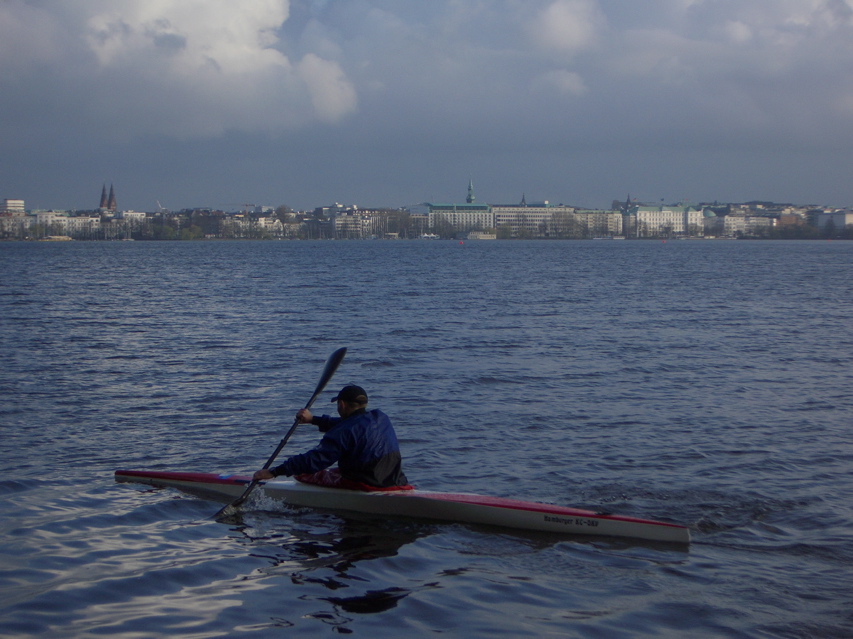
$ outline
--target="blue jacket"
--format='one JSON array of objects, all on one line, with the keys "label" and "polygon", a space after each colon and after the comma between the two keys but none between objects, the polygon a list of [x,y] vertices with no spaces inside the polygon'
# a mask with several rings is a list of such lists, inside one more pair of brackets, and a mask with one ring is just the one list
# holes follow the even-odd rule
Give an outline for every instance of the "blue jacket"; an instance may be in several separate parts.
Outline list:
[{"label": "blue jacket", "polygon": [[327,416],[315,417],[311,421],[325,434],[317,447],[305,453],[290,457],[283,464],[271,469],[274,475],[295,475],[317,472],[337,463],[343,477],[355,481],[379,487],[407,485],[408,481],[401,469],[401,456],[395,432],[387,415],[378,410],[367,411],[362,408],[345,419]]}]

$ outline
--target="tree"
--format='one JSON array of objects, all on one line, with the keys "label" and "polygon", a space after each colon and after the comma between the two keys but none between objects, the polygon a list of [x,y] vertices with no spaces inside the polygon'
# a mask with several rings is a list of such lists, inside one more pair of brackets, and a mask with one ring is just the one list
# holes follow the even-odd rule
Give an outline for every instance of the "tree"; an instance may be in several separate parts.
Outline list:
[{"label": "tree", "polygon": [[508,225],[502,225],[496,228],[496,233],[497,239],[505,240],[512,238],[512,228]]},{"label": "tree", "polygon": [[279,205],[275,210],[274,214],[283,224],[287,224],[290,219],[294,217],[294,213],[290,206],[284,205]]},{"label": "tree", "polygon": [[451,222],[443,216],[437,216],[433,225],[433,232],[441,237],[446,239],[454,237],[456,230]]}]

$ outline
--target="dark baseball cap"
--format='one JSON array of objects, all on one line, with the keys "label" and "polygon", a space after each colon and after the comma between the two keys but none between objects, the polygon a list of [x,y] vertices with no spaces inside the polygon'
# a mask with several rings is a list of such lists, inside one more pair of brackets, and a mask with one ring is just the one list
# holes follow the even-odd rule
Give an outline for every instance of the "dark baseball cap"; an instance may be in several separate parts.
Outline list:
[{"label": "dark baseball cap", "polygon": [[355,385],[347,385],[330,401],[334,402],[341,400],[349,403],[366,404],[368,403],[368,398],[365,390],[359,386]]}]

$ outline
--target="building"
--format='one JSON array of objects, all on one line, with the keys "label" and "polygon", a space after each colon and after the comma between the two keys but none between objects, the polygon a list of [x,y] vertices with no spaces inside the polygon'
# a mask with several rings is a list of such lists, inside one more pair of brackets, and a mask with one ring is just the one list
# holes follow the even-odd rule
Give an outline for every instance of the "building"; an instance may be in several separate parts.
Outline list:
[{"label": "building", "polygon": [[634,206],[628,212],[634,219],[633,225],[637,237],[701,236],[704,232],[704,217],[702,208],[687,205],[674,207],[658,206]]},{"label": "building", "polygon": [[362,209],[355,205],[347,206],[339,204],[333,206],[316,208],[314,212],[317,219],[328,219],[332,236],[337,239],[356,239],[396,237],[400,234],[390,228],[398,225],[400,212],[388,209]]},{"label": "building", "polygon": [[776,219],[764,216],[728,215],[723,218],[723,234],[729,237],[766,235],[775,225]]},{"label": "building", "polygon": [[777,226],[781,228],[792,227],[799,227],[805,225],[805,216],[797,214],[785,213],[778,218]]},{"label": "building", "polygon": [[145,212],[129,211],[125,211],[117,212],[115,219],[122,219],[140,223],[145,221],[147,215]]},{"label": "building", "polygon": [[583,230],[586,237],[606,237],[621,236],[623,232],[623,216],[621,212],[617,211],[596,210],[576,209],[572,215],[577,225]]},{"label": "building", "polygon": [[818,228],[822,231],[829,229],[836,230],[843,230],[848,226],[853,225],[853,211],[847,210],[840,210],[838,211],[818,213],[815,217],[815,222]]},{"label": "building", "polygon": [[99,208],[102,211],[116,212],[117,206],[115,191],[112,183],[109,192],[109,196],[107,193],[105,183],[103,184]]},{"label": "building", "polygon": [[4,199],[2,205],[0,205],[0,215],[25,215],[25,203],[23,199]]},{"label": "building", "polygon": [[442,235],[450,235],[456,232],[465,232],[473,230],[484,230],[494,228],[495,224],[494,215],[490,206],[485,204],[453,204],[429,203],[429,226],[432,230],[441,232]]},{"label": "building", "polygon": [[713,238],[724,233],[724,225],[725,215],[723,214],[719,215],[710,208],[706,207],[703,212],[703,228],[705,237]]},{"label": "building", "polygon": [[69,236],[89,239],[99,235],[101,228],[101,219],[99,215],[69,216],[67,212],[61,211],[37,211],[30,217],[30,231],[35,227],[37,235],[53,236]]},{"label": "building", "polygon": [[369,235],[370,221],[367,216],[358,211],[357,207],[354,207],[341,211],[336,212],[332,219],[334,233],[334,237],[346,239],[361,239]]},{"label": "building", "polygon": [[410,209],[411,213],[418,215],[422,210],[428,218],[428,229],[445,237],[452,236],[460,232],[481,231],[494,228],[494,216],[488,204],[476,204],[473,187],[473,182],[469,180],[468,191],[465,203],[427,203]]},{"label": "building", "polygon": [[[426,203],[422,205],[428,217],[429,229],[445,237],[454,235],[459,232],[480,231],[494,228],[495,223],[492,208],[486,204],[477,204],[475,200],[472,181],[469,180],[468,191],[465,203]],[[416,212],[420,207],[414,207],[412,212]]]},{"label": "building", "polygon": [[26,238],[30,227],[31,221],[29,216],[13,214],[2,214],[0,217],[0,239],[22,239]]},{"label": "building", "polygon": [[516,205],[492,205],[495,229],[500,229],[503,237],[541,237],[549,234],[555,214],[570,214],[574,211],[574,207],[553,206],[547,201],[540,203],[527,204],[524,194],[520,203]]},{"label": "building", "polygon": [[471,231],[465,235],[465,239],[472,240],[493,240],[497,239],[496,234],[479,231]]}]

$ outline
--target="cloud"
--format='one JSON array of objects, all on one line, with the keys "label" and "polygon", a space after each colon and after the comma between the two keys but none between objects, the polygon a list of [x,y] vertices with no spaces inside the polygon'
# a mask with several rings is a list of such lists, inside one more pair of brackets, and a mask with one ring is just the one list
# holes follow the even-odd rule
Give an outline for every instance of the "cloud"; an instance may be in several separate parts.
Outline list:
[{"label": "cloud", "polygon": [[596,44],[604,25],[604,17],[594,0],[555,0],[539,11],[529,28],[529,36],[540,46],[567,53],[574,53],[591,47]]},{"label": "cloud", "polygon": [[357,98],[355,90],[338,64],[329,60],[325,60],[314,54],[307,54],[297,66],[299,76],[306,85],[318,117],[329,122],[336,122],[356,109],[357,103]]},{"label": "cloud", "polygon": [[358,169],[349,164],[336,173],[340,182],[356,178],[367,189],[374,174],[400,184],[460,171],[467,177],[479,166],[489,172],[525,170],[529,176],[555,175],[555,184],[573,172],[560,164],[573,154],[641,152],[656,158],[688,154],[738,163],[745,153],[789,154],[800,171],[802,154],[831,150],[836,160],[853,149],[853,0],[377,0],[28,0],[0,0],[0,149],[6,158],[33,156],[30,174],[39,171],[38,157],[75,157],[94,138],[129,160],[144,146],[156,157],[175,156],[203,171],[213,154],[272,167],[284,162],[282,149],[319,173],[332,155],[360,158]]},{"label": "cloud", "polygon": [[[59,92],[77,105],[76,131],[95,133],[103,139],[128,140],[149,134],[183,138],[218,136],[229,130],[280,132],[317,121],[336,123],[357,109],[356,91],[337,62],[309,53],[293,59],[284,54],[280,28],[290,15],[287,0],[243,0],[239,3],[218,0],[70,0],[37,8],[17,0],[0,5],[0,21],[8,26],[0,34],[0,40],[16,36],[5,48],[0,70],[5,78],[15,74],[10,91],[17,91],[23,101],[50,103]],[[52,85],[36,86],[26,75],[27,65],[32,72],[38,64]],[[57,134],[52,122],[67,129],[67,119],[60,114],[46,123],[51,136]]]},{"label": "cloud", "polygon": [[289,64],[286,58],[272,47],[276,42],[275,32],[288,17],[288,3],[274,0],[244,0],[240,4],[203,0],[176,0],[114,1],[107,3],[88,3],[90,7],[99,6],[99,10],[93,11],[86,23],[85,38],[102,66],[133,66],[136,60],[159,63],[170,73],[184,77],[213,68],[225,75],[246,73],[259,74],[272,70],[287,69]]},{"label": "cloud", "polygon": [[734,43],[741,44],[748,42],[752,39],[753,35],[752,29],[744,23],[740,21],[727,21],[723,27],[723,31],[728,38]]},{"label": "cloud", "polygon": [[554,91],[559,95],[573,97],[581,96],[588,92],[588,88],[579,74],[563,69],[559,69],[546,72],[537,77],[533,83],[533,87],[541,91]]}]

